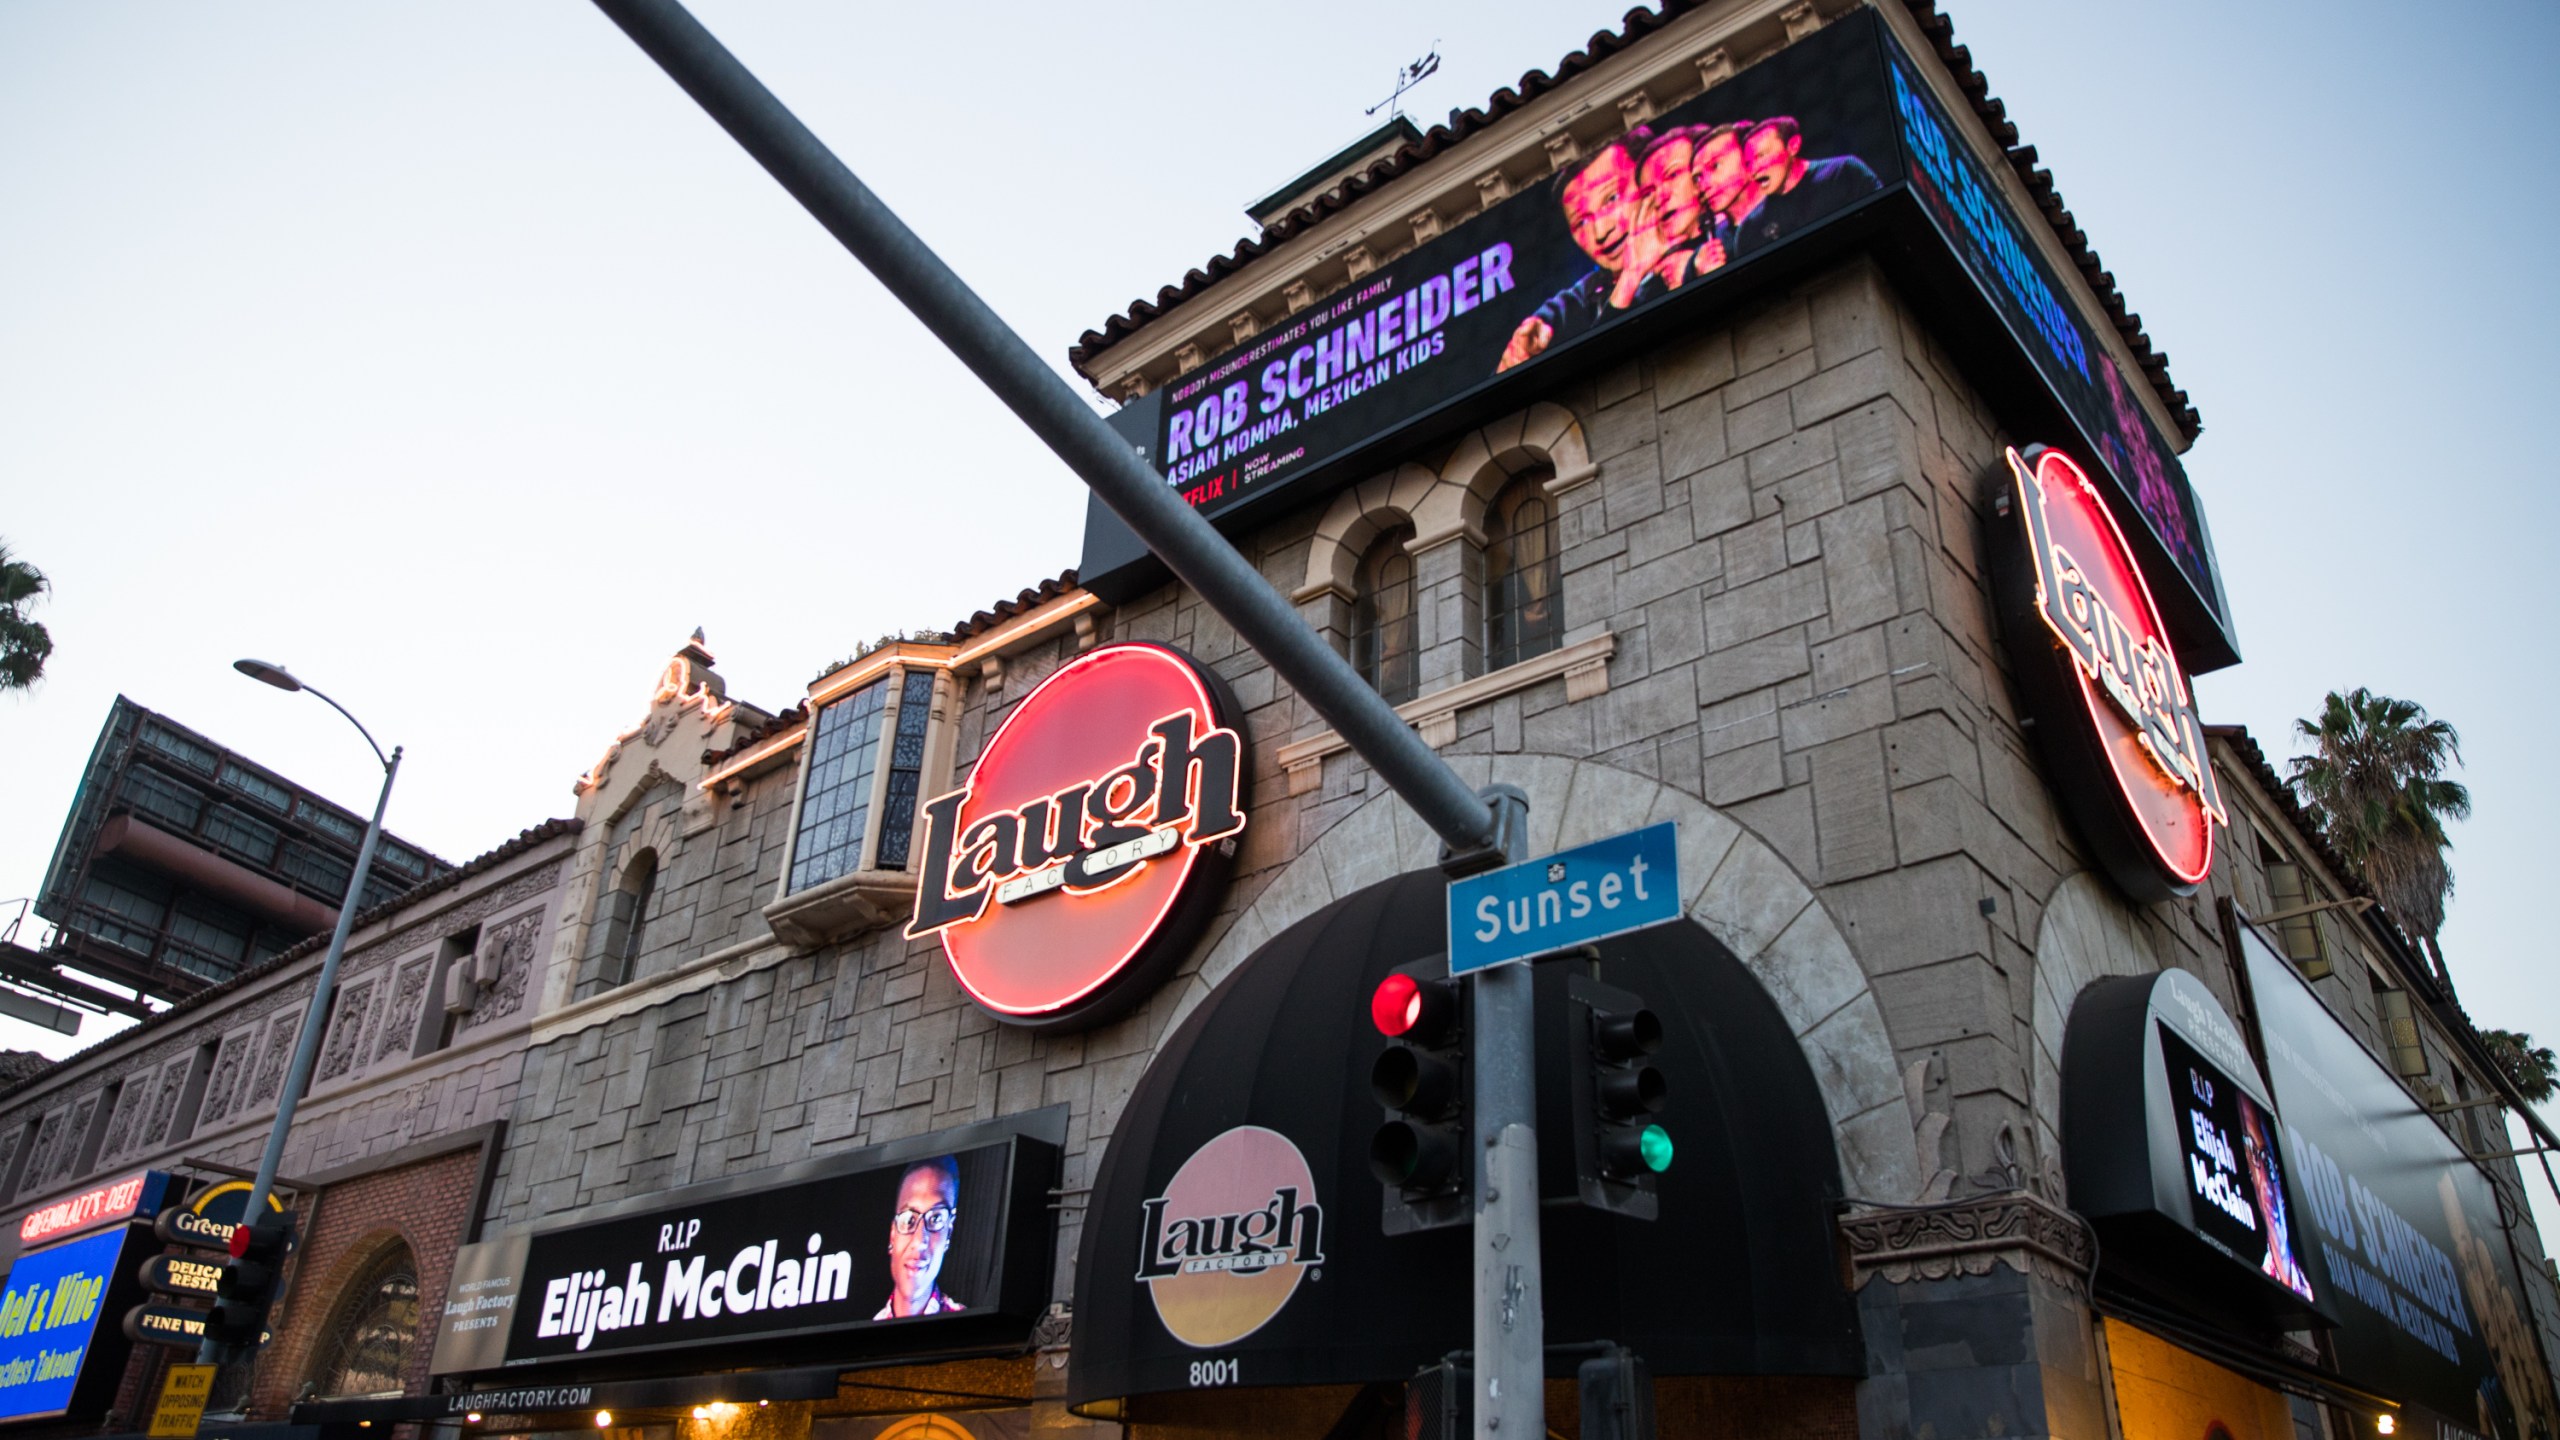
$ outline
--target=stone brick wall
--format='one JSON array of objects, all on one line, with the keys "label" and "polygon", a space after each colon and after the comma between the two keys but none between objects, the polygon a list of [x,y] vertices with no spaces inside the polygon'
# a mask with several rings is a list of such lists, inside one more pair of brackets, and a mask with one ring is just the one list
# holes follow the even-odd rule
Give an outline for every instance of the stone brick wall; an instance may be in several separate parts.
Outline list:
[{"label": "stone brick wall", "polygon": [[[539,994],[569,841],[564,836],[539,845],[356,934],[341,967],[337,994],[310,1089],[298,1108],[281,1173],[308,1178],[512,1114],[530,1012],[526,997]],[[109,1176],[195,1157],[244,1169],[256,1165],[271,1127],[288,1060],[323,957],[315,951],[273,972],[235,982],[100,1043],[0,1095],[0,1203],[22,1211]],[[486,964],[468,1012],[446,1011],[445,970],[475,952]]]},{"label": "stone brick wall", "polygon": [[[1752,885],[1802,896],[1783,937],[1738,918],[1731,941],[1801,1026],[1852,1173],[1909,1178],[1870,1200],[1930,1202],[2021,1187],[2066,1204],[2057,1150],[2059,1018],[2089,978],[2180,965],[2242,1012],[2219,936],[2215,901],[2236,891],[2262,905],[2263,880],[2233,846],[2195,899],[2136,908],[2095,879],[2012,704],[1981,553],[2007,435],[1879,269],[1858,260],[1537,400],[1568,415],[1597,470],[1557,484],[1567,641],[1612,640],[1605,676],[1486,687],[1436,739],[1468,772],[1595,767],[1705,806],[1773,868]],[[1291,866],[1383,793],[1356,755],[1335,752],[1293,777],[1278,753],[1327,729],[1195,596],[1170,585],[1102,616],[1098,637],[1173,644],[1217,671],[1235,692],[1253,747],[1249,824],[1220,914],[1180,973],[1128,1017],[1075,1036],[1034,1036],[997,1024],[959,993],[934,946],[886,929],[805,952],[774,941],[759,911],[777,894],[798,767],[786,764],[610,833],[657,836],[665,921],[652,918],[638,981],[555,1007],[537,1023],[490,1218],[506,1226],[546,1223],[605,1202],[1049,1104],[1071,1107],[1055,1297],[1069,1299],[1085,1188],[1138,1078],[1173,1023],[1234,964],[1229,928],[1285,924],[1321,899],[1285,888]],[[1884,1363],[1931,1370],[1877,1402],[1911,1428],[2104,1433],[2104,1383],[2081,1298],[2068,1283],[1964,1279],[1890,1284],[1866,1300]],[[1321,633],[1339,634],[1342,597],[1320,585],[1326,545],[1357,545],[1397,514],[1345,522],[1328,503],[1278,518],[1238,544]],[[1426,689],[1486,682],[1460,590],[1481,576],[1480,546],[1461,529],[1421,537]],[[925,778],[928,794],[957,782],[1012,703],[1077,651],[1064,628],[983,673],[962,672],[953,773]],[[1515,416],[1416,456],[1357,495],[1384,507],[1416,465],[1442,477]],[[1329,849],[1383,863],[1324,880],[1330,895],[1415,861],[1389,833]],[[1953,1316],[1973,1316],[1961,1358],[1931,1347]],[[616,807],[637,805],[648,781],[615,779]],[[1835,1036],[1826,1007],[1873,1018]],[[615,874],[600,838],[581,876]],[[661,751],[650,776],[700,774]],[[570,903],[594,925],[601,883]],[[589,815],[591,838],[630,812]]]},{"label": "stone brick wall", "polygon": [[[1766,842],[1814,888],[1868,971],[1901,1064],[1923,1070],[1922,1103],[1947,1115],[1926,1168],[1954,1177],[2036,1171],[2027,1110],[2031,956],[2042,897],[2082,862],[2038,777],[2003,684],[1976,544],[1999,442],[1981,406],[1878,272],[1861,262],[1819,278],[1725,324],[1547,397],[1580,420],[1600,476],[1561,497],[1566,622],[1572,635],[1615,634],[1605,693],[1574,701],[1559,677],[1460,711],[1450,753],[1588,758],[1699,795]],[[885,931],[807,954],[746,949],[735,978],[696,976],[659,1004],[647,983],[706,953],[752,945],[780,875],[795,767],[759,775],[706,826],[667,826],[641,982],[609,1021],[548,1027],[528,1064],[493,1219],[510,1225],[718,1175],[1054,1102],[1075,1107],[1066,1185],[1078,1188],[1168,1020],[1173,985],[1134,1016],[1080,1036],[1035,1039],[987,1020],[951,984],[934,948]],[[1236,692],[1255,746],[1252,820],[1217,935],[1300,852],[1367,799],[1373,783],[1355,756],[1326,759],[1318,787],[1292,796],[1275,751],[1325,728],[1214,615],[1172,586],[1109,615],[1105,636],[1174,643],[1217,670]],[[1074,652],[1064,634],[1006,662],[996,687],[969,676],[956,736],[962,770],[1010,704]],[[1300,511],[1246,542],[1276,587],[1299,588],[1318,516]],[[2209,912],[2182,905],[2139,918],[2172,956],[2203,964]],[[1464,659],[1429,672],[1464,679]]]}]

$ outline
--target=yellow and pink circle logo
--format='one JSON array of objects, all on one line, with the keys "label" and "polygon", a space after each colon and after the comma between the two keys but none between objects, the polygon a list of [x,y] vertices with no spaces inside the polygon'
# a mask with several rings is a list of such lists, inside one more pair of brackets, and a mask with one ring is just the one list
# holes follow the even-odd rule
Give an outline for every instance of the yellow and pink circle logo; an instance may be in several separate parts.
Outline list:
[{"label": "yellow and pink circle logo", "polygon": [[1310,1168],[1294,1143],[1279,1132],[1258,1126],[1239,1126],[1212,1138],[1182,1164],[1159,1197],[1144,1202],[1140,1266],[1135,1279],[1147,1283],[1160,1320],[1176,1340],[1195,1348],[1214,1348],[1251,1336],[1279,1313],[1311,1270],[1322,1264],[1322,1214]]}]

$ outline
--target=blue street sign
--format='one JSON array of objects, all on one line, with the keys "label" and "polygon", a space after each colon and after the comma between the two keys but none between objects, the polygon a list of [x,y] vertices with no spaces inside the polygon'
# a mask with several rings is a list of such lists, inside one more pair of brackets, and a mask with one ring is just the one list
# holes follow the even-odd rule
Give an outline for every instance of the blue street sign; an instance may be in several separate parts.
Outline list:
[{"label": "blue street sign", "polygon": [[1457,881],[1448,887],[1450,972],[1455,975],[1528,959],[1667,922],[1681,916],[1676,822],[1665,822]]}]

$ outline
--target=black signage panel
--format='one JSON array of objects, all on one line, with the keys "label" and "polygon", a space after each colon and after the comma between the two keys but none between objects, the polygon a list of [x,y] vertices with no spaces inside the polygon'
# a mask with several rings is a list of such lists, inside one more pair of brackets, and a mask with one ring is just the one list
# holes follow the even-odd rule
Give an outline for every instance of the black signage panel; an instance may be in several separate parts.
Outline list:
[{"label": "black signage panel", "polygon": [[2083,991],[2073,1007],[2062,1056],[2064,1157],[2073,1207],[2100,1226],[2110,1282],[2132,1283],[2215,1317],[2227,1312],[2300,1324],[2326,1324],[2329,1313],[2303,1262],[2297,1201],[2270,1094],[2238,1028],[2208,987],[2184,970],[2171,969],[2155,975],[2100,980]]},{"label": "black signage panel", "polygon": [[952,1148],[906,1141],[886,1153],[792,1168],[769,1177],[697,1187],[581,1224],[462,1247],[440,1330],[432,1369],[439,1374],[693,1346],[770,1342],[852,1329],[938,1327],[945,1321],[1035,1316],[1046,1298],[1049,1227],[1046,1193],[1056,1174],[1056,1148],[1050,1141],[974,1128],[942,1137]]},{"label": "black signage panel", "polygon": [[2325,1291],[2341,1323],[2332,1336],[2339,1372],[2357,1383],[2422,1405],[2446,1425],[2508,1440],[2560,1432],[2560,1413],[2490,1181],[2388,1071],[2335,1019],[2309,985],[2252,931],[2242,942],[2289,1151],[2295,1161],[2312,1283]]},{"label": "black signage panel", "polygon": [[1890,80],[1907,170],[1901,177],[1961,261],[2080,430],[2102,466],[2228,640],[2231,624],[2203,514],[2179,460],[2134,394],[2147,379],[2121,373],[2025,233],[2020,220],[1988,178],[1958,130],[1897,44],[1888,43]]},{"label": "black signage panel", "polygon": [[1432,409],[1562,352],[1689,287],[1716,283],[1829,216],[1876,194],[1897,160],[1890,107],[1876,82],[1877,51],[1871,22],[1835,24],[1561,170],[1557,176],[1422,245],[1166,387],[1150,458],[1197,509],[1218,515]]},{"label": "black signage panel", "polygon": [[[1112,422],[1192,505],[1211,517],[1232,515],[1301,487],[1296,483],[1478,398],[1679,297],[1736,293],[1737,276],[1768,271],[1762,259],[1882,192],[1902,168],[1874,18],[1850,15],[1365,275],[1317,306],[1298,312],[1113,415]],[[1097,503],[1089,515],[1083,576],[1092,585],[1144,556],[1144,548]]]},{"label": "black signage panel", "polygon": [[2275,1123],[2264,1106],[2164,1025],[2159,1038],[2184,1166],[2191,1227],[2207,1244],[2310,1301],[2314,1294],[2302,1264],[2287,1197]]},{"label": "black signage panel", "polygon": [[[2169,609],[2212,629],[2186,647],[2200,670],[2228,663],[2238,654],[2204,518],[2177,456],[2136,398],[2147,378],[2122,373],[1909,61],[1869,13],[1848,15],[1301,310],[1113,414],[1110,422],[1193,506],[1215,519],[1309,499],[1417,428],[1465,423],[1498,407],[1503,389],[1642,315],[1695,314],[1806,258],[1804,240],[1879,196],[1909,192],[1893,211],[1954,256],[2051,399],[2079,431],[2094,469],[2130,506],[2152,546],[2174,563]],[[1082,580],[1113,599],[1151,581],[1143,547],[1097,499],[1089,509]]]}]

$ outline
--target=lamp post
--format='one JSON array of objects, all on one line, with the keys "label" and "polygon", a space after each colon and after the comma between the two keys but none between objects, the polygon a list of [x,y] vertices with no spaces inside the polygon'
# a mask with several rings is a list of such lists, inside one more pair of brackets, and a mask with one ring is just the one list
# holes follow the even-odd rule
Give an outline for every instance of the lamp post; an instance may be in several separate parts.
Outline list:
[{"label": "lamp post", "polygon": [[[243,658],[233,663],[240,673],[284,691],[311,693],[353,724],[383,766],[384,777],[301,1028],[270,1132],[244,1209],[242,1224],[255,1223],[272,1190],[291,1122],[314,1065],[340,965],[380,841],[386,806],[404,752],[397,746],[387,755],[357,718],[332,698],[303,682],[279,664]],[[217,1361],[219,1346],[209,1337],[199,1354],[201,1364]]]}]

